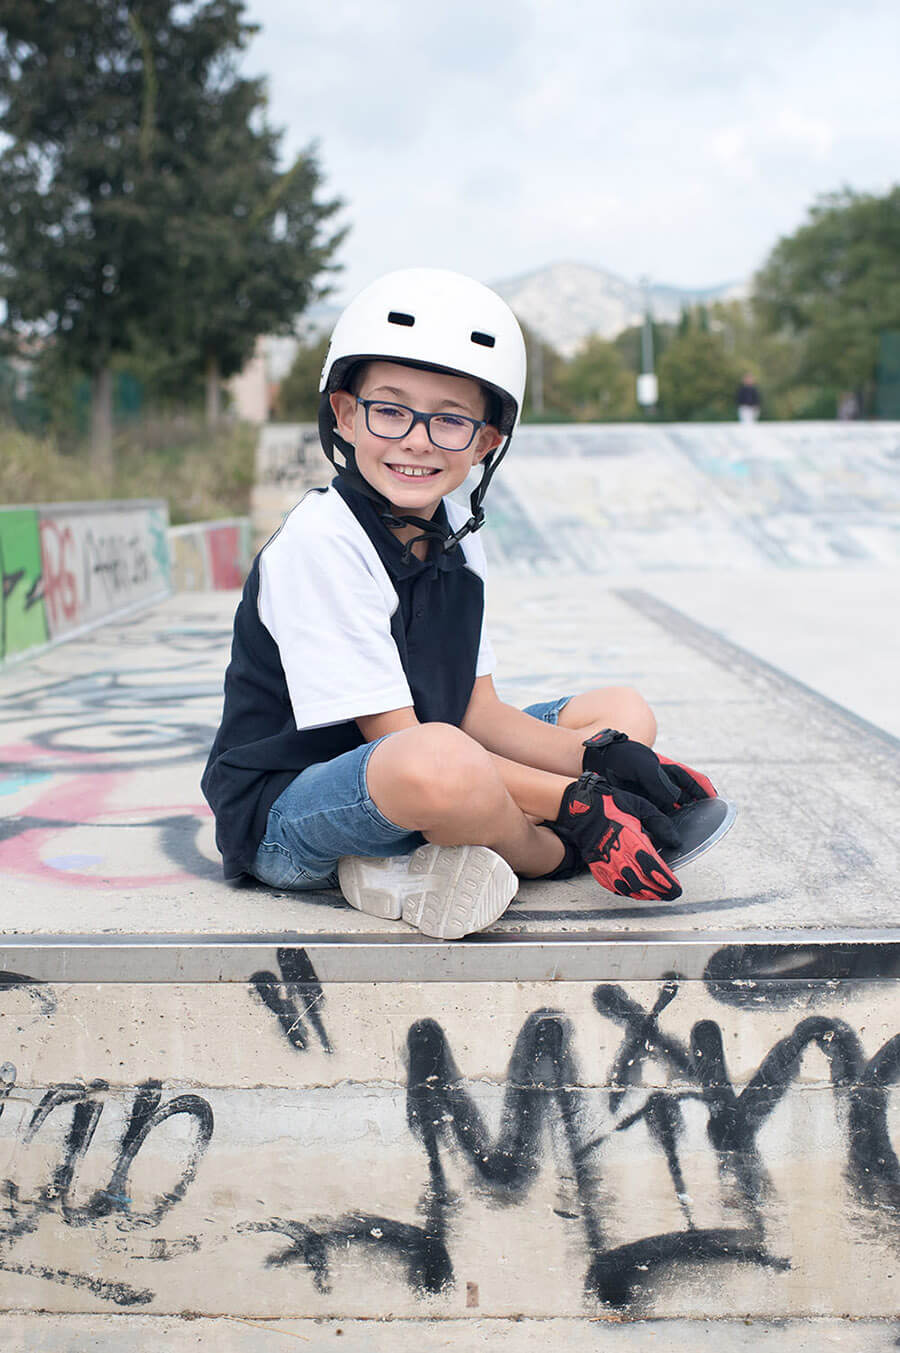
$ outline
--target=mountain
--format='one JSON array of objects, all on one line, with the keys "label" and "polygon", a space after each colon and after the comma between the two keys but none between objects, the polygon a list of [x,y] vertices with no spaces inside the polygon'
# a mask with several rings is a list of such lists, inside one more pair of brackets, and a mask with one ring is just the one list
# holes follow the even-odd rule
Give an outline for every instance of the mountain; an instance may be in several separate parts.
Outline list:
[{"label": "mountain", "polygon": [[[645,300],[643,287],[601,268],[563,261],[505,281],[490,283],[528,327],[568,359],[592,333],[608,339],[643,320]],[[649,286],[649,297],[652,316],[659,321],[677,321],[683,306],[722,300],[745,299],[748,284],[741,282],[703,289],[690,289],[661,284]],[[306,342],[313,342],[330,333],[342,307],[326,301],[312,305],[298,321],[297,334]]]},{"label": "mountain", "polygon": [[[623,330],[643,321],[645,296],[643,287],[606,270],[582,264],[562,262],[492,285],[528,327],[566,357],[571,357],[582,342],[593,333],[610,340]],[[706,289],[689,289],[659,284],[649,286],[649,301],[653,319],[676,322],[683,306],[722,300],[743,299],[747,293],[747,283],[731,283]]]}]

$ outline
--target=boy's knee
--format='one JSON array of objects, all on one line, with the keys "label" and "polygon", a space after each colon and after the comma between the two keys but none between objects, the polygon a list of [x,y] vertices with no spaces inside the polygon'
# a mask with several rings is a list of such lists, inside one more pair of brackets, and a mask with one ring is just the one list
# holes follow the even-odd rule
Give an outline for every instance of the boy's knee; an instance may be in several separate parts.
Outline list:
[{"label": "boy's knee", "polygon": [[623,687],[620,692],[623,714],[623,720],[628,726],[624,729],[633,740],[639,741],[651,747],[655,741],[657,733],[657,722],[653,711],[643,696],[635,688]]},{"label": "boy's knee", "polygon": [[420,806],[423,823],[432,823],[458,814],[462,808],[474,813],[492,811],[503,792],[502,782],[484,748],[461,730],[449,724],[431,723],[419,726],[403,748],[403,757],[394,769],[404,779],[406,791]]}]

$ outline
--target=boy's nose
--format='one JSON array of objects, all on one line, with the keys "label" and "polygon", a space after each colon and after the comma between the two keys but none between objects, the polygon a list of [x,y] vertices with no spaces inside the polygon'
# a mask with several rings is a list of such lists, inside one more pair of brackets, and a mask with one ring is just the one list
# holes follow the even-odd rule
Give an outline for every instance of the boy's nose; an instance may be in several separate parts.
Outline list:
[{"label": "boy's nose", "polygon": [[433,444],[430,440],[425,422],[416,421],[404,437],[404,445],[413,450],[425,452],[433,449]]}]

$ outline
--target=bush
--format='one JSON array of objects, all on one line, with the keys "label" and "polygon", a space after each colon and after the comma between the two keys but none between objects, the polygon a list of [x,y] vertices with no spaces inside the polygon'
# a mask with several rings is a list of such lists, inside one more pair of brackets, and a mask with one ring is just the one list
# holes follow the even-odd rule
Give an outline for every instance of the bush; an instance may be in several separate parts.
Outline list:
[{"label": "bush", "polygon": [[86,449],[64,454],[51,437],[32,437],[9,425],[0,426],[0,505],[50,502],[145,498],[167,498],[171,524],[247,514],[254,474],[254,454],[258,431],[249,424],[229,423],[212,432],[192,417],[135,424],[117,439],[113,479],[104,479],[91,469]]}]

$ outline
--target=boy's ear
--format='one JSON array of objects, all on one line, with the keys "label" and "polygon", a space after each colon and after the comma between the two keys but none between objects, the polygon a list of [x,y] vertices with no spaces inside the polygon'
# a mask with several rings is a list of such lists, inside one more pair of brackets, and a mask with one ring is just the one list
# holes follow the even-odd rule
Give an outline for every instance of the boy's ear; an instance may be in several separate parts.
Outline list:
[{"label": "boy's ear", "polygon": [[503,441],[503,436],[496,427],[488,423],[479,433],[476,442],[476,448],[473,458],[473,464],[478,464]]},{"label": "boy's ear", "polygon": [[356,397],[347,390],[337,390],[330,395],[329,401],[336,418],[337,430],[344,439],[352,443],[355,436]]}]

